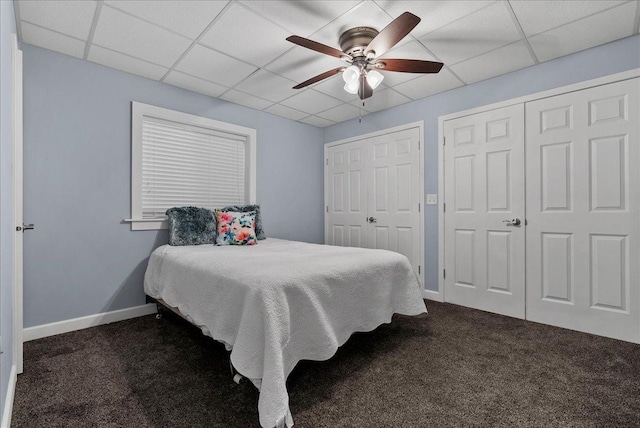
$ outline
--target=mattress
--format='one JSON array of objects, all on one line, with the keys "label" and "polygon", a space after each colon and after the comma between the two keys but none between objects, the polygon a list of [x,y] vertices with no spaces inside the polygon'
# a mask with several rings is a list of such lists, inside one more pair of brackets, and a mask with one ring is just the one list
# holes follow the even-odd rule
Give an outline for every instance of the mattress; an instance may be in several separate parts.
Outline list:
[{"label": "mattress", "polygon": [[206,334],[226,345],[234,368],[254,383],[260,390],[258,405],[261,425],[266,428],[293,426],[285,380],[300,360],[328,360],[353,333],[371,331],[381,324],[390,322],[393,314],[417,315],[426,312],[418,280],[407,258],[400,254],[383,250],[338,247],[269,238],[252,246],[218,246],[208,245],[177,247],[167,245],[159,247],[151,255],[145,276],[144,287],[147,294],[176,308]]}]

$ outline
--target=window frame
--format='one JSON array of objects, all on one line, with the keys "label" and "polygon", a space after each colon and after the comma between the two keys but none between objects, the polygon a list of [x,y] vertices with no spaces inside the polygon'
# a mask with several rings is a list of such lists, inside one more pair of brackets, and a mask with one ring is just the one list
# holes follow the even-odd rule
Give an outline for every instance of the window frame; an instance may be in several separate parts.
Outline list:
[{"label": "window frame", "polygon": [[257,131],[254,129],[177,111],[133,101],[131,106],[131,218],[123,220],[131,224],[131,230],[159,230],[168,228],[168,220],[164,219],[143,219],[142,214],[142,127],[145,116],[195,127],[203,128],[214,131],[236,134],[246,138],[245,157],[245,184],[246,188],[245,199],[245,204],[256,204],[256,155]]}]

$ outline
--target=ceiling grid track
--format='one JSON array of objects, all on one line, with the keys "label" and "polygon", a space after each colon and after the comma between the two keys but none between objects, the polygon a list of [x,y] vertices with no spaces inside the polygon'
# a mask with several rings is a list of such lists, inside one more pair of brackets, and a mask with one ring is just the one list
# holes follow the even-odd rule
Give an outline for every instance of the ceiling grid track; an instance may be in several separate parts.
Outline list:
[{"label": "ceiling grid track", "polygon": [[640,0],[636,0],[636,14],[634,24],[634,34],[636,34],[640,33]]},{"label": "ceiling grid track", "polygon": [[87,39],[83,56],[83,59],[86,60],[88,59],[88,55],[90,50],[97,25],[99,19],[103,4],[103,0],[99,0],[97,3],[89,35]]},{"label": "ceiling grid track", "polygon": [[504,0],[503,3],[508,11],[512,18],[513,22],[521,36],[521,41],[524,43],[533,59],[536,65],[540,63],[540,62],[531,45],[525,34],[519,21],[511,5],[510,0]]},{"label": "ceiling grid track", "polygon": [[[205,28],[191,44],[182,54],[162,77],[160,80],[162,83],[175,68],[198,43],[201,39],[209,30],[223,15],[230,7],[234,2],[230,0],[225,6],[214,18]],[[237,58],[233,58],[241,61],[246,62]]]}]

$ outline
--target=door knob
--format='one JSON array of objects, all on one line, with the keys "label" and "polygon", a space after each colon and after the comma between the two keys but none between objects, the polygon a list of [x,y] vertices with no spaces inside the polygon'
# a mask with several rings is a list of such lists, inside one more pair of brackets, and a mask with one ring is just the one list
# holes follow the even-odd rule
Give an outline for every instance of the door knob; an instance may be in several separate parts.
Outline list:
[{"label": "door knob", "polygon": [[377,221],[377,219],[373,217],[368,217],[366,220],[367,222],[372,223],[376,223]]},{"label": "door knob", "polygon": [[34,229],[35,225],[33,224],[23,224],[23,226],[18,226],[16,227],[16,231],[23,231],[30,230]]},{"label": "door knob", "polygon": [[517,218],[513,218],[515,219],[511,219],[503,220],[503,222],[507,223],[507,226],[520,226],[521,224],[521,220]]}]

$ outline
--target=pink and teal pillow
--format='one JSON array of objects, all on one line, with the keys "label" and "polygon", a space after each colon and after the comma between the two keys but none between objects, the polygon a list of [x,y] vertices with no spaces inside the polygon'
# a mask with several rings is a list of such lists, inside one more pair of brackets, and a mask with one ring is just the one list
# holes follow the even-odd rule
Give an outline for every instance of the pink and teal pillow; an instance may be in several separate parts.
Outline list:
[{"label": "pink and teal pillow", "polygon": [[255,226],[256,236],[258,240],[262,240],[266,239],[266,235],[263,229],[261,215],[260,206],[256,204],[251,204],[249,205],[234,205],[225,207],[220,210],[223,211],[248,212],[255,212]]},{"label": "pink and teal pillow", "polygon": [[217,225],[217,230],[216,245],[253,245],[257,243],[255,227],[255,221],[256,215],[255,211],[247,212],[227,211],[215,210],[215,214]]}]

